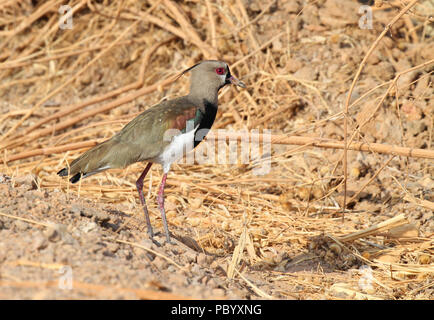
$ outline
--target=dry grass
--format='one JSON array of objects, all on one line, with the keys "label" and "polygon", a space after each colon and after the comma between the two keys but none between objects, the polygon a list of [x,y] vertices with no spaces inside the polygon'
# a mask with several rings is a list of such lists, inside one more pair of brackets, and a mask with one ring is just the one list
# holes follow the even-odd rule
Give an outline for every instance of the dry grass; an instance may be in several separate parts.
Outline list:
[{"label": "dry grass", "polygon": [[[396,183],[383,187],[410,210],[432,207],[432,196],[426,200],[402,187],[412,175],[432,175],[434,152],[432,148],[432,69],[434,62],[432,57],[396,73],[394,78],[372,88],[360,86],[358,99],[349,99],[341,106],[333,105],[327,94],[329,84],[292,77],[283,57],[290,57],[302,44],[291,40],[297,38],[288,21],[283,30],[270,30],[267,40],[257,38],[255,24],[270,13],[275,1],[267,1],[261,13],[252,15],[241,1],[206,1],[206,6],[193,1],[181,5],[169,0],[160,0],[151,5],[141,1],[104,1],[104,5],[89,1],[68,1],[74,12],[72,30],[59,30],[57,9],[62,1],[50,0],[34,9],[30,1],[0,3],[0,36],[4,39],[1,44],[0,89],[4,113],[0,118],[1,171],[15,178],[31,173],[36,177],[38,188],[49,190],[57,189],[101,202],[121,205],[126,213],[141,216],[134,183],[143,168],[141,164],[93,176],[77,185],[71,185],[55,173],[89,147],[110,137],[141,111],[164,98],[171,98],[186,93],[189,84],[185,77],[177,79],[179,73],[199,60],[216,58],[228,61],[234,74],[248,84],[248,90],[224,89],[220,94],[220,109],[213,129],[272,129],[271,173],[256,177],[251,170],[265,159],[255,159],[249,164],[227,165],[175,165],[167,181],[167,201],[174,204],[167,212],[169,223],[182,229],[186,225],[195,229],[197,242],[206,250],[223,256],[232,253],[229,276],[237,278],[246,261],[251,265],[266,261],[269,250],[284,250],[314,254],[340,269],[356,268],[363,264],[370,265],[376,282],[374,291],[364,292],[354,291],[360,276],[349,279],[338,274],[274,271],[270,277],[275,281],[300,283],[312,296],[333,298],[333,293],[353,290],[354,298],[431,298],[434,275],[433,233],[407,239],[391,238],[387,232],[398,226],[386,222],[398,212],[382,207],[383,228],[374,228],[379,222],[371,223],[369,210],[348,210],[342,223],[342,204],[358,202],[360,194],[377,180],[392,175]],[[385,105],[397,106],[411,95],[411,86],[416,85],[428,77],[426,89],[417,99],[431,101],[425,115],[431,119],[425,148],[399,143],[394,139],[374,143],[366,137],[365,127],[372,123]],[[418,32],[430,22],[421,4],[411,0],[407,8],[398,3],[399,10],[379,37],[368,37],[371,50],[357,58],[347,74],[342,73],[344,91],[353,90],[371,52],[380,51],[392,58],[395,45],[379,47],[394,23],[404,19],[406,26],[403,38],[410,44],[432,46],[432,38],[420,36]],[[342,185],[358,178],[349,171],[357,153],[349,150],[362,150],[378,164],[371,178],[348,197],[341,198]],[[148,195],[153,224],[161,228],[154,199],[162,170],[155,165],[145,183],[152,191]],[[403,77],[416,72],[425,74],[412,81],[400,81]],[[226,248],[227,239],[238,241],[235,250]],[[310,259],[307,255],[298,260],[294,258],[289,268]],[[262,297],[270,297],[258,288],[252,288]],[[283,43],[283,50],[276,52],[276,43]],[[330,125],[340,129],[330,136]],[[405,216],[399,216],[404,225],[410,223]],[[396,113],[396,107],[391,107],[384,112]],[[378,258],[383,256],[399,257],[391,260]],[[419,171],[412,168],[412,163],[419,163]],[[411,283],[416,284],[413,290],[407,291]],[[335,283],[346,283],[351,289]],[[274,267],[280,263],[267,261]],[[327,150],[322,147],[349,151]],[[299,111],[304,117],[295,118]]]}]

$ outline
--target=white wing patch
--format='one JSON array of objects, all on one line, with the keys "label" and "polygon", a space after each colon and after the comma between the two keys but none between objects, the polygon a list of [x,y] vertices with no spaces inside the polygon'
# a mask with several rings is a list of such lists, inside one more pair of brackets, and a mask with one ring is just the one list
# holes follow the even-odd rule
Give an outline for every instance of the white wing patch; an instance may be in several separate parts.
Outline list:
[{"label": "white wing patch", "polygon": [[81,178],[85,178],[87,177],[95,174],[105,170],[110,169],[110,166],[108,165],[100,168],[99,168],[92,172],[88,172],[84,174],[83,174]]}]

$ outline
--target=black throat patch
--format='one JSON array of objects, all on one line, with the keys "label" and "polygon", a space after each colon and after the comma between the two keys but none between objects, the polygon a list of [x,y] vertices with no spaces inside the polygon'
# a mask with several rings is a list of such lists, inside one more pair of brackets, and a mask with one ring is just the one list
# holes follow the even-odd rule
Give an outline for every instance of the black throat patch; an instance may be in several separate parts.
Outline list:
[{"label": "black throat patch", "polygon": [[202,118],[198,127],[195,133],[194,146],[195,147],[203,140],[209,131],[213,124],[217,113],[218,108],[217,104],[213,104],[206,100],[204,100],[205,111],[204,113],[201,109],[202,114]]}]

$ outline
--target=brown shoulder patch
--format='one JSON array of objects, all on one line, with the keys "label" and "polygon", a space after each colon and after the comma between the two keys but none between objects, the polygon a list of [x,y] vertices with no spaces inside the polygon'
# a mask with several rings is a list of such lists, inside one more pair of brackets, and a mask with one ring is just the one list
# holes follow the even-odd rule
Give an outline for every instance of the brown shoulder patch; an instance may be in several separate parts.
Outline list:
[{"label": "brown shoulder patch", "polygon": [[187,121],[191,120],[195,118],[197,109],[196,107],[193,107],[182,111],[184,112],[180,113],[182,114],[178,114],[168,121],[168,129],[176,129],[181,130],[181,131],[185,129],[187,124]]}]

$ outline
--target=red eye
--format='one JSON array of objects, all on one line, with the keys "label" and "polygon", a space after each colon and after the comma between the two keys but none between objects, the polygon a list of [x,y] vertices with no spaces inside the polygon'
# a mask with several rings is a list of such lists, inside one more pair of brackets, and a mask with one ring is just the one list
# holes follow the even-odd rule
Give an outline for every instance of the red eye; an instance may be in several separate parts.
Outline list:
[{"label": "red eye", "polygon": [[216,72],[218,75],[222,75],[225,74],[225,69],[220,67],[221,68],[216,68]]}]

